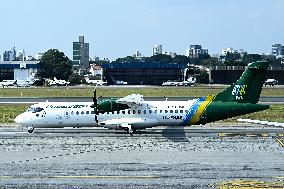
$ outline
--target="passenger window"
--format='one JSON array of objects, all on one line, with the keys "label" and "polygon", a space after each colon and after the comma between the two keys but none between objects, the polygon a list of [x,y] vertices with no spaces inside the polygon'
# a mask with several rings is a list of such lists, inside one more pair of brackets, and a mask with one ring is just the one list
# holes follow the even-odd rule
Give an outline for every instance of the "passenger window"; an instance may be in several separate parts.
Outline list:
[{"label": "passenger window", "polygon": [[136,111],[139,113],[137,114],[141,114],[141,110]]},{"label": "passenger window", "polygon": [[178,110],[175,110],[175,113],[178,113]]},{"label": "passenger window", "polygon": [[173,110],[170,110],[170,113],[173,113]]}]

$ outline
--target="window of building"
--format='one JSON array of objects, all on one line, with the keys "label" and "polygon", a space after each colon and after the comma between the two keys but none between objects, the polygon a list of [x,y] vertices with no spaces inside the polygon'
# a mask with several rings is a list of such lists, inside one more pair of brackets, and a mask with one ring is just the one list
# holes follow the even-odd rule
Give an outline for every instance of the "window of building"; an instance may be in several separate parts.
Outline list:
[{"label": "window of building", "polygon": [[152,110],[149,110],[149,114],[153,113],[152,112]]},{"label": "window of building", "polygon": [[175,113],[178,113],[178,110],[175,110]]},{"label": "window of building", "polygon": [[173,110],[170,110],[170,113],[173,113]]},{"label": "window of building", "polygon": [[131,112],[132,111],[128,110],[128,114],[131,114]]},{"label": "window of building", "polygon": [[143,111],[145,115],[147,112],[146,110]]},{"label": "window of building", "polygon": [[83,116],[84,112],[84,111],[82,111],[81,113]]},{"label": "window of building", "polygon": [[86,114],[89,114],[89,111],[86,111]]},{"label": "window of building", "polygon": [[168,113],[168,110],[165,110],[165,113]]},{"label": "window of building", "polygon": [[74,112],[72,110],[71,115],[74,115]]},{"label": "window of building", "polygon": [[183,110],[180,110],[180,113],[183,113]]},{"label": "window of building", "polygon": [[137,113],[140,114],[141,114],[141,110],[138,110]]},{"label": "window of building", "polygon": [[122,111],[122,114],[125,114],[125,111]]},{"label": "window of building", "polygon": [[186,113],[188,113],[188,110],[185,110]]},{"label": "window of building", "polygon": [[79,111],[78,112],[77,110],[76,115],[79,115]]},{"label": "window of building", "polygon": [[91,114],[95,114],[95,111],[91,111]]},{"label": "window of building", "polygon": [[137,111],[133,110],[133,114],[136,114],[136,112]]}]

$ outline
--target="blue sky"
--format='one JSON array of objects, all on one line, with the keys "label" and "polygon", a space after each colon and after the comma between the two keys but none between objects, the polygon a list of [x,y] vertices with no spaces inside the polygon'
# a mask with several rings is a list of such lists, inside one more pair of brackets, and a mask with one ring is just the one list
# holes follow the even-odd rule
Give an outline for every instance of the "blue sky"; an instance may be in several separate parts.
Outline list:
[{"label": "blue sky", "polygon": [[0,51],[8,50],[15,46],[19,49],[25,49],[26,53],[33,55],[39,52],[44,52],[51,48],[56,48],[65,53],[68,57],[72,59],[72,42],[77,41],[79,35],[85,35],[85,41],[90,43],[90,56],[109,57],[112,61],[116,58],[134,54],[138,49],[144,56],[151,56],[152,46],[156,44],[163,44],[163,51],[171,51],[183,55],[190,44],[201,44],[204,48],[208,48],[210,54],[221,53],[222,49],[231,46],[235,49],[243,49],[251,53],[269,53],[273,43],[284,43],[284,0],[205,0],[201,1],[181,0],[83,0],[12,0],[6,1],[2,0],[1,4]]}]

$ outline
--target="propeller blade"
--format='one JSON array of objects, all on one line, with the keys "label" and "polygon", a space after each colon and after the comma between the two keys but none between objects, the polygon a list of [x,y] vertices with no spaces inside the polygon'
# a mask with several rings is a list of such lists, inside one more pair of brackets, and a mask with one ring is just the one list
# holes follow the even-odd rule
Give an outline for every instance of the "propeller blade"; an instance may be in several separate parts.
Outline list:
[{"label": "propeller blade", "polygon": [[96,123],[98,123],[98,116],[97,118],[98,114],[97,103],[97,98],[96,89],[95,87],[94,92],[93,102],[94,104],[95,118]]}]

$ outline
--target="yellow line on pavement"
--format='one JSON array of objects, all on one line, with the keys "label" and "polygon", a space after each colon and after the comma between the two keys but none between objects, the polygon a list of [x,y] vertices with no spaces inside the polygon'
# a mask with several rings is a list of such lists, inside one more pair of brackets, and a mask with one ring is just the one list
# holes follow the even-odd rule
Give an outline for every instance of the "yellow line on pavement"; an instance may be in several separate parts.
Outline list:
[{"label": "yellow line on pavement", "polygon": [[277,137],[275,138],[278,143],[283,147],[284,147],[284,144],[282,140]]}]

